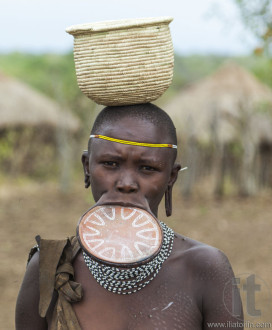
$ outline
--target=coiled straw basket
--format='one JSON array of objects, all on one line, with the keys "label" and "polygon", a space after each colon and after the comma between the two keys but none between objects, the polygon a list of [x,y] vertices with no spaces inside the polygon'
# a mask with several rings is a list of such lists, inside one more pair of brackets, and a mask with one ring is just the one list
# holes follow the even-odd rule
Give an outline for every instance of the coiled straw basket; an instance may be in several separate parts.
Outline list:
[{"label": "coiled straw basket", "polygon": [[78,25],[67,28],[65,31],[74,36],[74,57],[78,84],[83,93],[98,104],[108,105],[112,106],[144,103],[153,101],[160,97],[170,85],[172,80],[174,59],[172,42],[169,28],[169,24],[173,19],[170,17],[161,17],[157,18],[152,18],[110,21]]}]

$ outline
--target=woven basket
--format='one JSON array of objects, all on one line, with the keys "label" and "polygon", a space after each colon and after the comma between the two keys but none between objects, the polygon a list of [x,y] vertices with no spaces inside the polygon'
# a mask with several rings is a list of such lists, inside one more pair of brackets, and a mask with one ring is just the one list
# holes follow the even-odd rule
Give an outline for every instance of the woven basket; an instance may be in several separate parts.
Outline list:
[{"label": "woven basket", "polygon": [[173,67],[174,63],[173,48],[169,27],[169,23],[172,21],[172,17],[162,17],[158,18],[138,19],[115,21],[111,21],[88,24],[78,25],[67,28],[65,31],[74,36],[74,57],[78,84],[83,93],[99,104],[115,106],[144,103],[154,101],[164,93],[171,83],[173,74]]}]

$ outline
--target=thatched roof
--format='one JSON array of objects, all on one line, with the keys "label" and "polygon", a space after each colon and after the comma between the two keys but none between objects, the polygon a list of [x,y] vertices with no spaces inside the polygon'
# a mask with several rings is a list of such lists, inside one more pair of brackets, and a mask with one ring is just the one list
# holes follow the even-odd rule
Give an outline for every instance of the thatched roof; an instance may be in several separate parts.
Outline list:
[{"label": "thatched roof", "polygon": [[217,134],[219,141],[226,142],[236,139],[239,133],[246,120],[246,127],[250,132],[250,136],[255,143],[259,143],[262,140],[272,142],[272,91],[270,88],[259,81],[251,74],[233,62],[227,62],[212,75],[198,82],[183,90],[173,99],[164,108],[173,119],[177,129],[178,135],[184,139],[190,136],[195,138],[199,141],[210,143],[213,134]]},{"label": "thatched roof", "polygon": [[79,127],[79,120],[72,114],[68,110],[64,111],[60,107],[56,102],[35,90],[26,84],[20,81],[10,77],[8,77],[0,73],[0,128],[19,126],[29,126],[46,125],[54,127],[63,127],[70,131],[76,131]]}]

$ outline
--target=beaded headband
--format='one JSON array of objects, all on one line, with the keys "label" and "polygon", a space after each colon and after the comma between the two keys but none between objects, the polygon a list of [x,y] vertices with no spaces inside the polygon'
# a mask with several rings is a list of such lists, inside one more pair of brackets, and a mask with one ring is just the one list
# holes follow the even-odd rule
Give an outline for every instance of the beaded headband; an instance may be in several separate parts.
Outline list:
[{"label": "beaded headband", "polygon": [[97,138],[105,140],[123,144],[130,145],[139,146],[161,148],[177,148],[177,145],[171,144],[160,144],[146,143],[130,141],[118,139],[101,135],[90,135],[90,138]]}]

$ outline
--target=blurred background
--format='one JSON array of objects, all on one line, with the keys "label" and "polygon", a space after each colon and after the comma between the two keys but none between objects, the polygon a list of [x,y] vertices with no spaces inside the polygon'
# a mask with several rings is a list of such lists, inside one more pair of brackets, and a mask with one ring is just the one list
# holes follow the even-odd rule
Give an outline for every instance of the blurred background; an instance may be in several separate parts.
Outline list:
[{"label": "blurred background", "polygon": [[[101,108],[83,95],[77,86],[73,57],[73,38],[64,32],[66,27],[76,24],[116,19],[161,16],[173,16],[174,20],[170,25],[175,51],[175,62],[173,84],[156,103],[168,112],[173,119],[177,129],[179,142],[179,161],[189,169],[181,173],[174,191],[174,215],[167,220],[163,206],[160,211],[160,219],[165,221],[178,232],[223,250],[230,260],[236,276],[240,281],[239,287],[244,304],[245,319],[252,322],[272,322],[271,298],[272,248],[271,238],[272,206],[272,0],[192,0],[148,1],[102,0],[98,2],[79,0],[54,1],[0,0],[1,7],[0,16],[0,205],[1,237],[0,258],[1,262],[0,281],[1,296],[0,317],[1,329],[14,329],[14,312],[16,299],[25,270],[28,251],[35,243],[36,234],[52,239],[74,235],[78,219],[93,203],[91,192],[84,189],[84,181],[80,159],[82,151],[87,147],[88,135],[94,119]],[[255,281],[261,288],[255,292],[255,310],[260,311],[256,316],[249,310],[247,292],[242,286],[250,275],[255,275]]]}]

